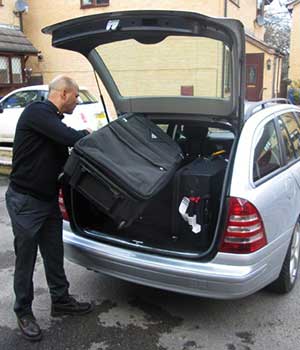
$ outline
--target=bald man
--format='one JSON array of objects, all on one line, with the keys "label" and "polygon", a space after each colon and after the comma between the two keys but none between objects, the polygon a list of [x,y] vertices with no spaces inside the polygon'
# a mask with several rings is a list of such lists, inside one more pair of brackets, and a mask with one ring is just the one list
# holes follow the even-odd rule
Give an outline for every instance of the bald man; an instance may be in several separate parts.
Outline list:
[{"label": "bald man", "polygon": [[58,76],[49,85],[49,91],[48,100],[41,102],[35,102],[26,107],[19,119],[16,129],[13,148],[13,159],[9,185],[6,195],[6,204],[11,220],[14,237],[15,260],[14,291],[16,297],[14,307],[19,327],[24,337],[31,341],[39,341],[42,336],[41,330],[33,314],[32,305],[34,295],[32,278],[37,255],[38,247],[42,256],[48,285],[52,302],[51,313],[53,317],[67,314],[78,315],[86,314],[91,311],[91,304],[79,302],[69,295],[69,284],[65,274],[63,263],[62,220],[58,205],[58,178],[68,157],[68,147],[73,146],[76,141],[88,134],[90,130],[83,130],[79,131],[66,126],[62,121],[65,112],[71,114],[75,108],[78,96],[78,85],[71,78],[64,76]]}]

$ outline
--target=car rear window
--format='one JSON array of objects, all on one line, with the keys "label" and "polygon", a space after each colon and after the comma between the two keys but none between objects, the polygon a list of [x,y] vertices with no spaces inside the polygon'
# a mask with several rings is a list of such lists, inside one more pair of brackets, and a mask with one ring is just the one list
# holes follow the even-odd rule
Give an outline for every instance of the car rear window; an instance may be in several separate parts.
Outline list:
[{"label": "car rear window", "polygon": [[231,94],[231,51],[222,41],[204,37],[170,36],[158,42],[145,44],[132,39],[100,45],[97,49],[119,90],[121,95],[126,96],[188,96],[229,99]]}]

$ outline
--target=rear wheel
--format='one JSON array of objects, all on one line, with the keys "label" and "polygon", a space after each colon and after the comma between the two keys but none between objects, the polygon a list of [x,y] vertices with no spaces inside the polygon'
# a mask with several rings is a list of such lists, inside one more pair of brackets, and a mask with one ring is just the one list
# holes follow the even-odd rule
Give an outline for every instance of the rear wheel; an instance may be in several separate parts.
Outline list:
[{"label": "rear wheel", "polygon": [[299,268],[300,246],[300,223],[298,222],[295,226],[293,234],[286,256],[279,276],[277,280],[276,280],[268,286],[268,289],[274,292],[282,294],[287,293],[292,290],[296,282]]}]

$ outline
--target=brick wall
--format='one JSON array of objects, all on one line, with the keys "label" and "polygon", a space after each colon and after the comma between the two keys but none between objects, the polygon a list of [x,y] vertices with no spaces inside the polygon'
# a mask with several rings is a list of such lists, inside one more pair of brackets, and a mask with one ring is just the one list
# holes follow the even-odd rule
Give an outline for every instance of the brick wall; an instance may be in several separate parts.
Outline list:
[{"label": "brick wall", "polygon": [[15,0],[3,0],[2,2],[3,6],[0,6],[0,24],[4,24],[11,25],[19,26],[19,20],[17,16],[13,13],[15,4]]},{"label": "brick wall", "polygon": [[300,61],[299,57],[300,49],[300,39],[299,41],[300,35],[300,3],[298,3],[298,4],[294,6],[292,17],[292,25],[290,49],[290,61],[289,63],[290,67],[289,74],[289,78],[292,80],[300,80]]}]

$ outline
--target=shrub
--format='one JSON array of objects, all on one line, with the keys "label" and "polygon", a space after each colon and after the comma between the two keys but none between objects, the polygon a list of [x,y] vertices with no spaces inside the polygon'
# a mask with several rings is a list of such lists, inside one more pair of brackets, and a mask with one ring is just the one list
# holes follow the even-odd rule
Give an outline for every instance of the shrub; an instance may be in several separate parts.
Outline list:
[{"label": "shrub", "polygon": [[292,81],[288,90],[288,97],[293,104],[300,105],[300,80],[294,80],[296,81]]}]

